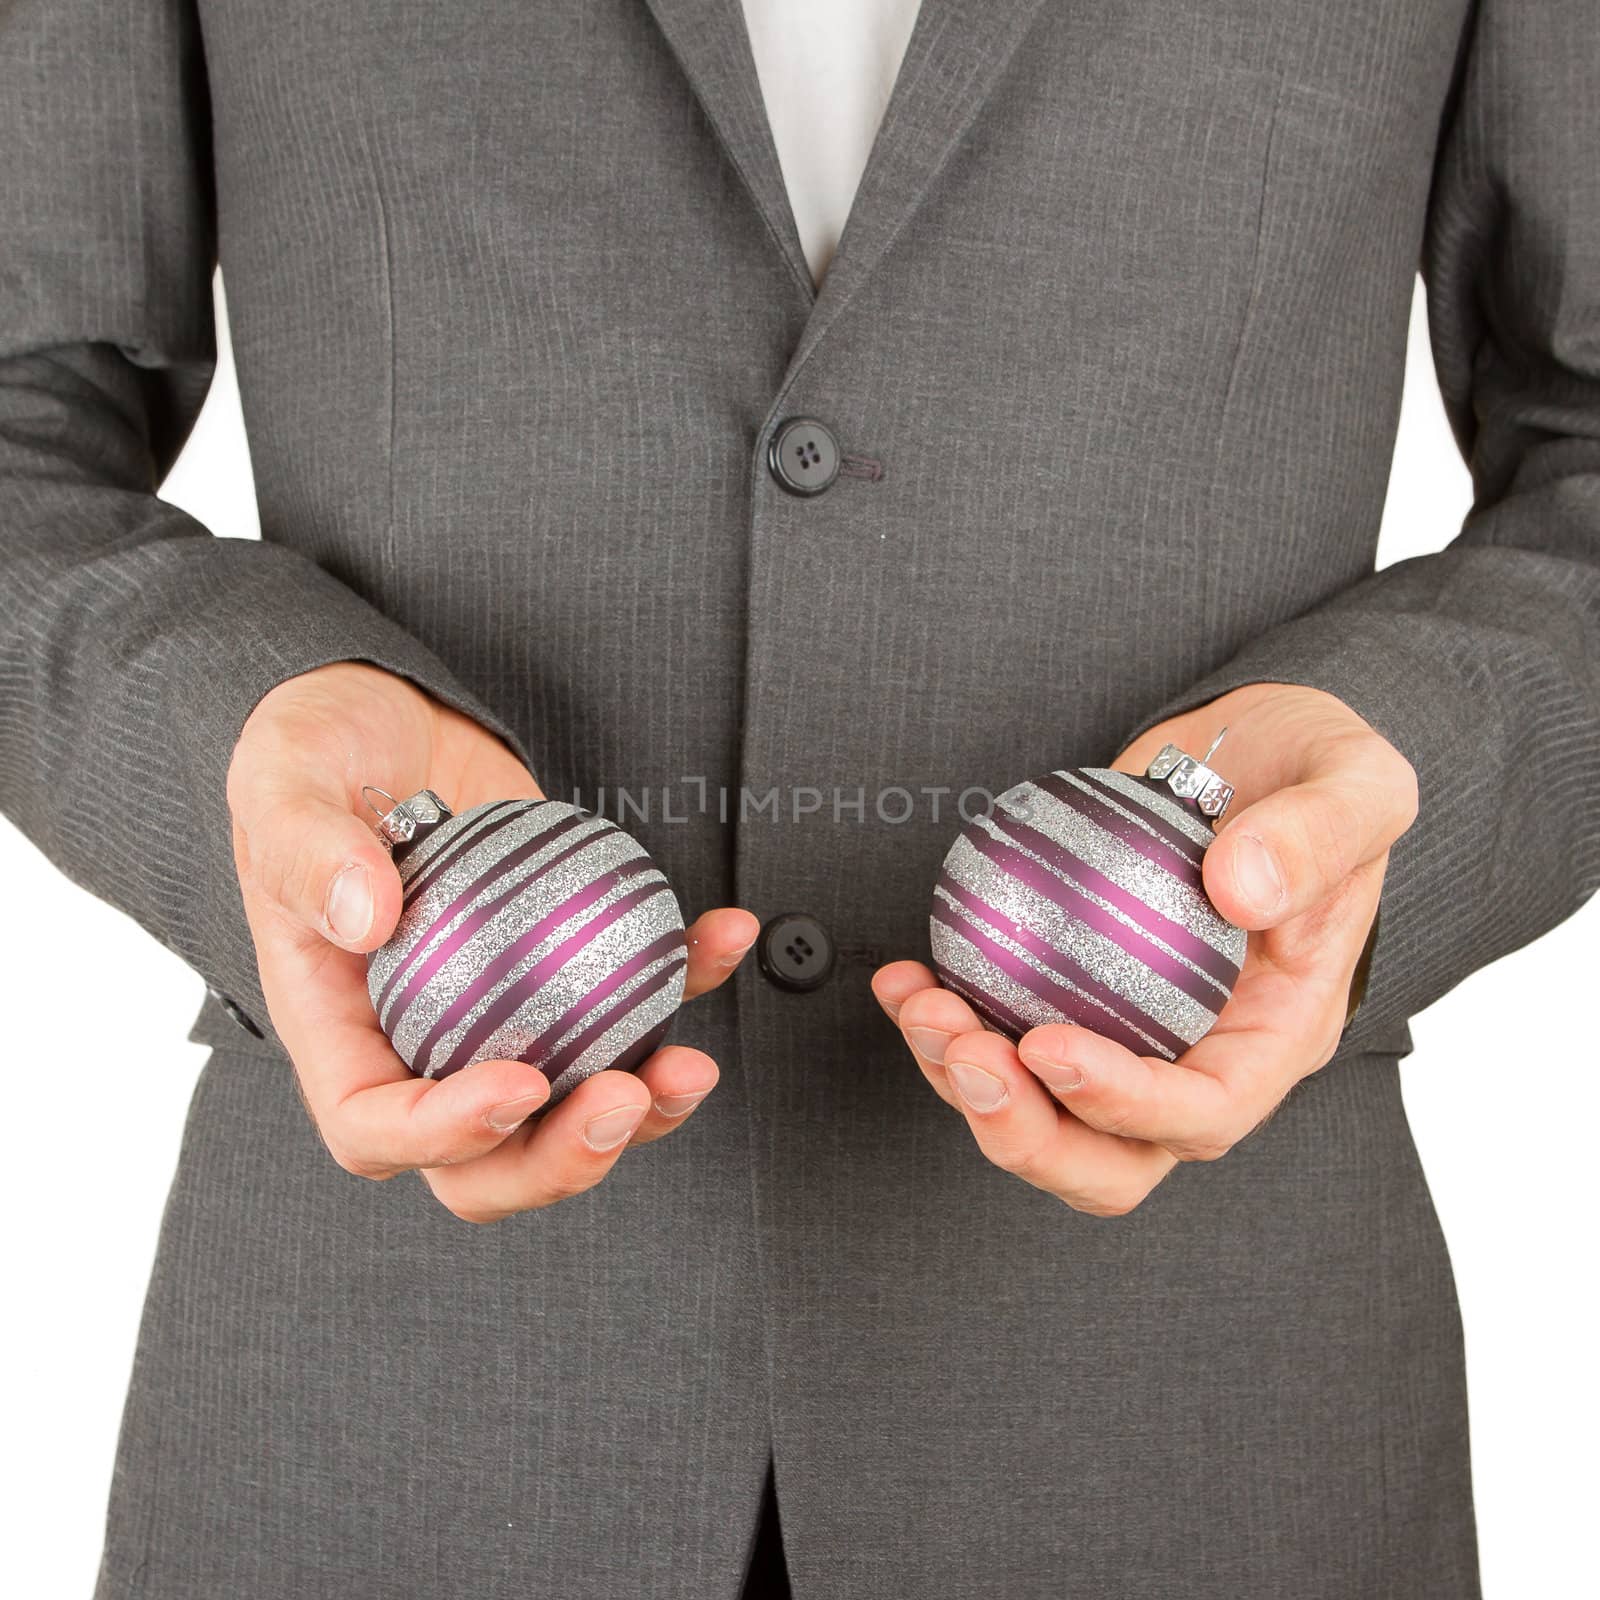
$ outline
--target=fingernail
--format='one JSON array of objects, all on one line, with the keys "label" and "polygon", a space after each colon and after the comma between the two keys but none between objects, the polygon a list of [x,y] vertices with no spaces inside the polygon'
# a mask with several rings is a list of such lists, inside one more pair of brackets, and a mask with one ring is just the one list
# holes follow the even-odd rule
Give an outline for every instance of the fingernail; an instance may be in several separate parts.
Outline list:
[{"label": "fingernail", "polygon": [[654,1101],[654,1107],[658,1114],[667,1118],[677,1118],[685,1115],[701,1102],[709,1091],[703,1091],[695,1094],[671,1095],[660,1095]]},{"label": "fingernail", "polygon": [[962,1099],[975,1110],[982,1112],[993,1111],[1006,1100],[1008,1092],[1003,1080],[990,1072],[966,1063],[952,1063],[947,1065],[947,1072]]},{"label": "fingernail", "polygon": [[618,1107],[590,1118],[583,1128],[582,1135],[586,1144],[596,1152],[608,1151],[624,1143],[636,1129],[644,1114],[643,1109],[632,1105]]},{"label": "fingernail", "polygon": [[1053,1092],[1067,1093],[1081,1088],[1085,1081],[1084,1073],[1077,1065],[1024,1054],[1024,1063],[1042,1083]]},{"label": "fingernail", "polygon": [[1242,896],[1252,909],[1263,916],[1277,911],[1285,896],[1284,881],[1272,853],[1264,843],[1252,834],[1240,835],[1235,852],[1235,870],[1236,884]]},{"label": "fingernail", "polygon": [[943,1064],[946,1049],[955,1035],[926,1027],[912,1027],[907,1030],[907,1037],[914,1050],[924,1059],[935,1064]]},{"label": "fingernail", "polygon": [[751,941],[726,955],[721,960],[720,965],[728,969],[733,969],[739,965],[755,941]]},{"label": "fingernail", "polygon": [[508,1131],[517,1127],[545,1102],[548,1097],[547,1091],[539,1091],[494,1106],[486,1114],[486,1123],[496,1131]]},{"label": "fingernail", "polygon": [[887,1001],[879,1002],[890,1019],[897,1022],[900,1014],[901,1008],[900,1004]]},{"label": "fingernail", "polygon": [[329,928],[339,940],[349,943],[359,943],[365,939],[371,927],[374,911],[370,874],[364,865],[353,863],[342,869],[334,878],[328,889],[325,907],[325,919]]}]

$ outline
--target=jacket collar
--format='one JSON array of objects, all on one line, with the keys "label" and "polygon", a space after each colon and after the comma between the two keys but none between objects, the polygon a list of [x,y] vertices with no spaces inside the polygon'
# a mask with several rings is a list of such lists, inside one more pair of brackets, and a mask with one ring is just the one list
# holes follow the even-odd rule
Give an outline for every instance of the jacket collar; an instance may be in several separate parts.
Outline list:
[{"label": "jacket collar", "polygon": [[726,153],[752,198],[775,246],[813,309],[788,371],[791,379],[919,207],[941,168],[975,119],[1019,45],[1044,0],[924,0],[841,239],[819,291],[813,288],[768,122],[740,0],[646,0]]},{"label": "jacket collar", "polygon": [[798,281],[807,299],[814,298],[814,289],[790,205],[768,119],[744,20],[741,0],[648,0],[648,5],[710,123],[714,133],[755,204],[775,246]]}]

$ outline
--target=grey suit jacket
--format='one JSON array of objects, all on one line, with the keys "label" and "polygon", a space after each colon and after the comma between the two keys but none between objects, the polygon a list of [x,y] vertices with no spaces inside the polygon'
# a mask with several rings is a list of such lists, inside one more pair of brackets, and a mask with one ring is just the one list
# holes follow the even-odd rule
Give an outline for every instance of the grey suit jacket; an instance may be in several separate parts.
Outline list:
[{"label": "grey suit jacket", "polygon": [[[1600,40],[1592,0],[926,0],[836,261],[814,293],[787,202],[736,0],[21,0],[0,9],[0,799],[55,861],[181,953],[268,1036],[257,1041],[209,1005],[196,1032],[212,1045],[169,1207],[123,1433],[100,1589],[102,1596],[733,1597],[769,1454],[801,1597],[1463,1597],[1476,1592],[1459,1327],[1447,1263],[1395,1081],[1409,1014],[1571,910],[1600,874],[1600,686]],[[692,910],[717,902],[815,913],[841,946],[835,977],[802,997],[747,971],[679,1024],[724,1063],[723,1087],[682,1134],[629,1157],[595,1193],[485,1231],[457,1224],[414,1182],[364,1187],[324,1157],[269,1031],[231,864],[223,782],[233,738],[258,697],[286,676],[343,657],[378,662],[502,733],[555,793],[672,791],[636,829]],[[880,789],[995,787],[1060,763],[1102,761],[1153,719],[1254,679],[1313,684],[1343,697],[1419,769],[1423,815],[1394,855],[1369,998],[1339,1057],[1227,1161],[1182,1170],[1127,1220],[1090,1220],[990,1167],[919,1079],[867,994],[874,962],[925,950],[928,892],[954,823],[925,797],[903,824],[876,814]],[[1477,487],[1474,512],[1443,553],[1372,575],[1417,263],[1426,271],[1440,379]],[[221,541],[153,497],[212,373],[211,268],[225,267],[265,541]],[[824,419],[866,468],[812,501],[784,495],[763,464],[774,424],[797,413]],[[779,792],[783,815],[719,820],[718,789]],[[795,790],[861,790],[867,807],[792,811]]]}]

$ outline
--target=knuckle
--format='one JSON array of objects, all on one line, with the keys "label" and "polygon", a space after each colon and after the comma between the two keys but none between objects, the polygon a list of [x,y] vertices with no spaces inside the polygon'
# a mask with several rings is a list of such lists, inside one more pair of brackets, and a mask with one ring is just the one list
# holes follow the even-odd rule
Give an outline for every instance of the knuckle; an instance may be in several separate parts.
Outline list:
[{"label": "knuckle", "polygon": [[249,786],[248,768],[237,747],[230,762],[225,781],[225,796],[231,818],[237,823],[241,822],[246,809]]},{"label": "knuckle", "polygon": [[270,856],[268,869],[276,878],[275,896],[287,906],[303,905],[310,906],[321,901],[317,892],[321,863],[313,837],[304,829],[298,829],[289,834],[290,843]]},{"label": "knuckle", "polygon": [[576,1197],[586,1192],[599,1181],[600,1174],[588,1173],[570,1169],[563,1169],[548,1176],[543,1184],[543,1204],[556,1204]]},{"label": "knuckle", "polygon": [[1337,1021],[1328,1023],[1324,1026],[1313,1054],[1312,1072],[1319,1071],[1331,1062],[1338,1050],[1343,1036],[1343,1017]]},{"label": "knuckle", "polygon": [[989,1158],[994,1165],[1014,1176],[1031,1183],[1038,1183],[1040,1175],[1039,1154],[1037,1148],[1007,1145],[990,1153]]},{"label": "knuckle", "polygon": [[1321,804],[1308,809],[1302,821],[1305,840],[1313,862],[1320,867],[1335,881],[1347,877],[1359,862],[1359,846],[1363,825],[1363,808],[1356,797],[1341,792],[1323,796]]},{"label": "knuckle", "polygon": [[1196,1163],[1207,1163],[1219,1160],[1231,1152],[1238,1142],[1238,1136],[1231,1131],[1218,1128],[1201,1132],[1168,1146],[1172,1154],[1182,1161]]},{"label": "knuckle", "polygon": [[1134,1107],[1125,1101],[1116,1101],[1096,1107],[1090,1120],[1100,1131],[1119,1137],[1136,1137],[1134,1127],[1136,1116]]},{"label": "knuckle", "polygon": [[420,1172],[423,1181],[441,1208],[458,1221],[474,1226],[487,1226],[511,1214],[505,1207],[491,1203],[491,1194],[484,1184],[475,1184],[459,1175],[428,1167]]},{"label": "knuckle", "polygon": [[394,1175],[393,1169],[341,1144],[330,1143],[328,1148],[336,1164],[349,1175],[373,1182],[383,1181]]},{"label": "knuckle", "polygon": [[1407,828],[1415,820],[1420,804],[1419,782],[1414,766],[1399,750],[1380,737],[1378,742],[1382,749],[1378,757],[1385,784],[1395,797]]},{"label": "knuckle", "polygon": [[1067,1199],[1070,1208],[1092,1216],[1109,1219],[1129,1215],[1147,1198],[1150,1191],[1146,1186],[1106,1185]]}]

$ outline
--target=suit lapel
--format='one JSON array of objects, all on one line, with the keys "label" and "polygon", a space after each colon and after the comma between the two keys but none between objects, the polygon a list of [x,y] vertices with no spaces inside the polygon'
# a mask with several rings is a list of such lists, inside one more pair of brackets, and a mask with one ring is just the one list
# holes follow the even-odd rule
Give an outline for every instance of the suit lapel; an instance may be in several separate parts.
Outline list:
[{"label": "suit lapel", "polygon": [[937,174],[972,123],[1018,47],[1044,0],[924,0],[840,243],[819,292],[813,290],[772,137],[739,0],[647,0],[650,7],[731,160],[749,190],[780,253],[814,305],[784,383],[784,389],[920,205]]},{"label": "suit lapel", "polygon": [[810,301],[816,292],[791,210],[745,26],[741,0],[648,0],[648,5],[728,157],[749,192],[776,247]]},{"label": "suit lapel", "polygon": [[918,18],[839,244],[789,369],[792,378],[921,204],[936,177],[990,95],[1040,7],[1042,0],[922,0]]}]

